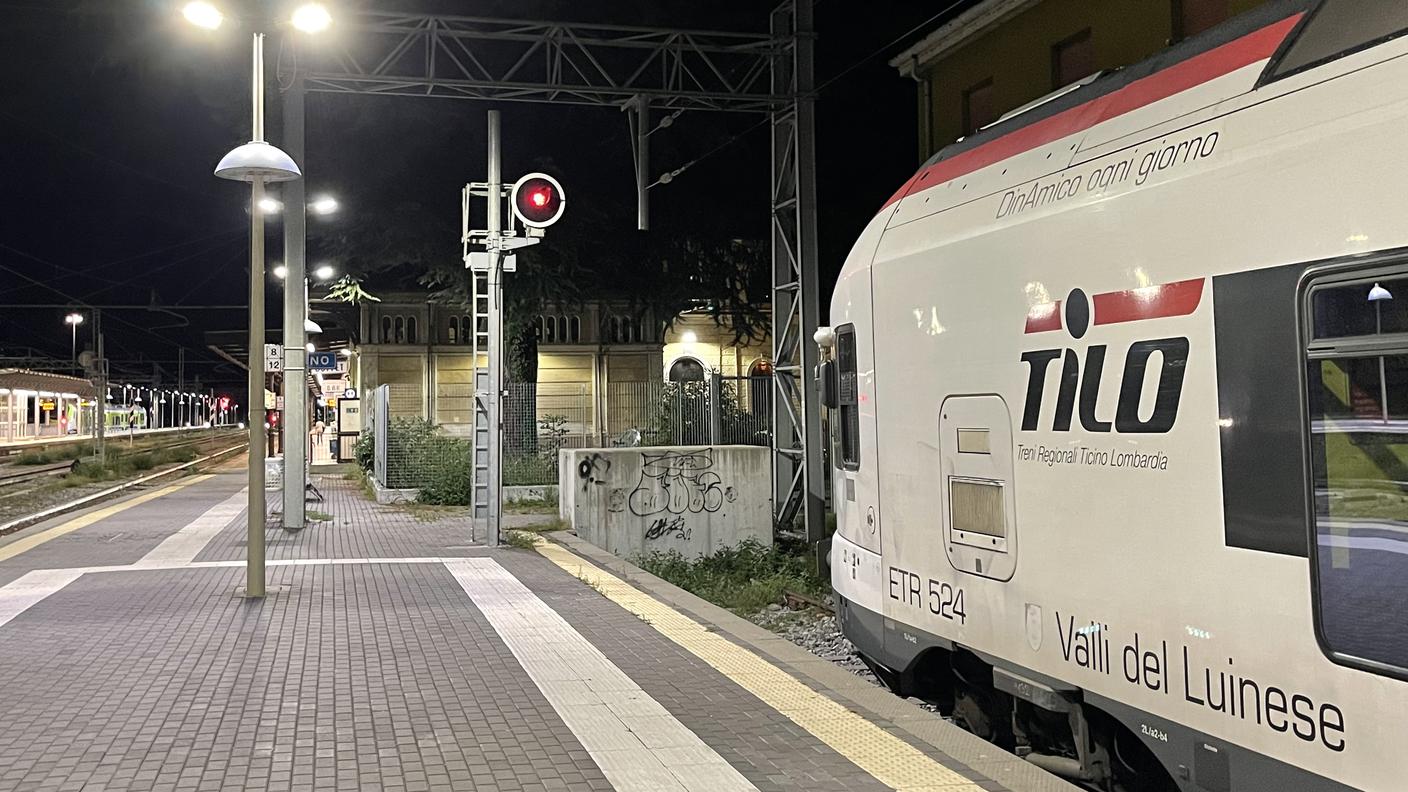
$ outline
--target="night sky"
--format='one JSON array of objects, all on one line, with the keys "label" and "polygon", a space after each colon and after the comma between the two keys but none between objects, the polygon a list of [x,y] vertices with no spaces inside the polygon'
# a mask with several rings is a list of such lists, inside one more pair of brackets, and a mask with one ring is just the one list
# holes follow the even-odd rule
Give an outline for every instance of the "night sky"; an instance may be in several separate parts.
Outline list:
[{"label": "night sky", "polygon": [[[205,349],[204,332],[245,328],[244,310],[181,310],[188,306],[247,304],[247,187],[211,175],[219,156],[249,137],[248,39],[246,30],[197,31],[180,19],[178,0],[0,0],[0,131],[0,169],[7,186],[0,235],[0,338],[0,368],[30,355],[67,360],[70,341],[64,306],[80,301],[96,305],[161,305],[172,310],[105,310],[104,329],[115,375],[160,372],[165,384],[174,384],[177,349],[186,348],[187,374],[225,388],[239,388],[244,373]],[[459,190],[464,183],[484,177],[484,112],[492,106],[484,102],[315,94],[308,101],[308,191],[334,194],[348,210],[333,219],[310,217],[309,264],[320,263],[319,237],[338,232],[338,224],[373,222],[405,211],[419,212],[429,235],[440,235],[447,258],[459,257]],[[917,168],[915,89],[885,61],[920,34],[880,49],[943,9],[937,3],[818,0],[818,84],[871,57],[822,91],[818,105],[818,160],[823,316],[834,277],[855,236],[885,200]],[[743,238],[767,238],[769,134],[757,116],[690,112],[652,138],[654,171],[670,170],[740,136],[652,194],[654,226],[686,232],[698,224],[722,225]],[[634,234],[633,176],[626,116],[614,109],[502,103],[506,177],[540,167],[562,175],[571,199],[563,225],[572,222],[574,205],[596,201],[611,218],[602,234]],[[330,4],[334,12],[351,7],[662,26],[765,31],[770,3],[660,0],[426,2],[363,0]],[[269,260],[279,260],[282,237],[278,221],[270,222]],[[278,94],[270,90],[270,140],[278,145]],[[280,322],[278,283],[270,279],[270,329]],[[87,343],[87,324],[79,332],[79,349]]]}]

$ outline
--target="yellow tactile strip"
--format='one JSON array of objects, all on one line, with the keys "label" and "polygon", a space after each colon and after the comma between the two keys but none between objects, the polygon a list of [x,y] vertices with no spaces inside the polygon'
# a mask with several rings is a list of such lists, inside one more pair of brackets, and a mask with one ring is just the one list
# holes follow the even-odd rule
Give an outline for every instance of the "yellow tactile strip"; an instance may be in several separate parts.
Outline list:
[{"label": "yellow tactile strip", "polygon": [[539,542],[537,551],[562,569],[588,583],[613,602],[642,619],[673,642],[680,645],[804,729],[880,782],[901,792],[980,792],[982,787],[841,704],[817,692],[764,658],[710,631],[697,622],[555,543]]}]

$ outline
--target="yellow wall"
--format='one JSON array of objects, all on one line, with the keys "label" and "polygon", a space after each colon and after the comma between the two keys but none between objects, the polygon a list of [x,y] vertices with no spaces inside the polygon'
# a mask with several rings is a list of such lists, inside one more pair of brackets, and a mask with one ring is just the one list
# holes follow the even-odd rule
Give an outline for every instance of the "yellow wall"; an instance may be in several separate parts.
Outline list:
[{"label": "yellow wall", "polygon": [[450,354],[436,353],[435,358],[436,365],[435,380],[435,422],[444,426],[459,427],[467,431],[473,422],[474,406],[472,355],[466,354]]},{"label": "yellow wall", "polygon": [[[1169,0],[1047,0],[969,42],[939,60],[921,66],[919,72],[929,81],[932,100],[932,141],[919,140],[921,161],[963,135],[963,93],[985,79],[992,79],[992,107],[998,116],[1062,87],[1052,84],[1052,47],[1089,27],[1097,70],[1132,65],[1169,46],[1173,33],[1173,3]],[[1230,0],[1229,9],[1232,16],[1262,4],[1264,0]],[[920,114],[927,112],[921,101]]]},{"label": "yellow wall", "polygon": [[546,415],[561,415],[567,418],[566,428],[573,434],[591,431],[593,421],[594,355],[590,353],[548,353],[540,352],[538,366],[537,411],[540,417]]},{"label": "yellow wall", "polygon": [[392,418],[403,417],[412,418],[425,416],[424,386],[424,355],[379,355],[378,366],[379,384],[386,384],[390,386],[390,395],[388,411]]},{"label": "yellow wall", "polygon": [[[700,361],[706,368],[719,371],[725,377],[747,376],[750,366],[756,361],[771,356],[770,338],[765,337],[751,341],[745,339],[735,346],[732,331],[718,326],[708,316],[682,316],[666,333],[663,354],[663,376],[667,379],[671,365],[681,357],[691,357]],[[693,333],[696,341],[685,342],[687,333]]]}]

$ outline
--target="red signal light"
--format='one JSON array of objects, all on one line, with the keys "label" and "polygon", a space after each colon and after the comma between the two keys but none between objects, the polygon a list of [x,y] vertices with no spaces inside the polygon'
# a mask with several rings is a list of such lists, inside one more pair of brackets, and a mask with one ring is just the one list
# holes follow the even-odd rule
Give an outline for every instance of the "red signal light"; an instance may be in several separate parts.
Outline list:
[{"label": "red signal light", "polygon": [[229,409],[228,408],[230,401],[229,397],[221,397],[219,401],[220,409],[223,410]]},{"label": "red signal light", "polygon": [[561,216],[565,208],[565,194],[560,184],[552,177],[542,173],[531,173],[521,178],[514,184],[511,194],[511,207],[514,214],[525,226],[532,228],[545,228],[556,222]]}]

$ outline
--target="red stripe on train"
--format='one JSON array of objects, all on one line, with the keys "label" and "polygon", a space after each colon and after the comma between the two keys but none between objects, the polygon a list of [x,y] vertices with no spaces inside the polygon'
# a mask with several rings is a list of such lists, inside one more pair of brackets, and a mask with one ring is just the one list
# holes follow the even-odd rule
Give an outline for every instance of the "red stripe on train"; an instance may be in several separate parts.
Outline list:
[{"label": "red stripe on train", "polygon": [[1185,316],[1195,312],[1200,303],[1204,286],[1204,278],[1200,278],[1155,286],[1095,295],[1092,299],[1094,311],[1093,324],[1104,325],[1147,319]]},{"label": "red stripe on train", "polygon": [[1062,329],[1062,322],[1060,310],[1061,301],[1035,305],[1030,308],[1027,318],[1024,332],[1028,334],[1058,330]]},{"label": "red stripe on train", "polygon": [[881,211],[905,197],[1041,146],[1088,129],[1098,124],[1182,92],[1246,66],[1271,57],[1304,14],[1297,14],[1133,82],[1108,94],[1016,130],[936,164],[915,174],[887,201]]}]

